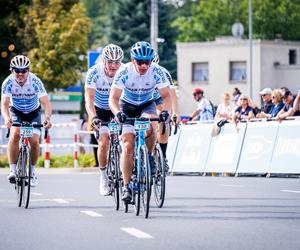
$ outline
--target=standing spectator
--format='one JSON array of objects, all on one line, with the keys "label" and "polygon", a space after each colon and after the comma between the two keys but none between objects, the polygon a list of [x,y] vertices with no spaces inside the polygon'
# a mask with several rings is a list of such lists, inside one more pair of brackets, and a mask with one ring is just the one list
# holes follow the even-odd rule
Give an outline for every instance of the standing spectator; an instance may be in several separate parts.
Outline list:
[{"label": "standing spectator", "polygon": [[238,108],[236,109],[234,114],[233,117],[233,121],[236,127],[237,127],[237,122],[243,119],[248,119],[254,118],[253,109],[251,106],[251,102],[249,97],[247,95],[243,94],[241,94],[239,98],[238,104],[239,104]]},{"label": "standing spectator", "polygon": [[261,112],[260,114],[260,118],[271,118],[276,117],[279,112],[284,106],[282,99],[283,99],[282,90],[280,89],[276,89],[272,91],[272,100],[273,106],[269,112],[270,113]]},{"label": "standing spectator", "polygon": [[200,88],[195,88],[193,91],[193,95],[195,100],[198,102],[198,106],[196,110],[192,113],[191,118],[194,121],[201,121],[201,122],[214,119],[214,108],[210,101],[204,97],[204,91]]},{"label": "standing spectator", "polygon": [[225,120],[229,120],[231,119],[234,112],[234,106],[231,102],[231,97],[229,93],[224,93],[222,97],[222,103],[219,104],[217,108],[215,119],[216,120],[218,121],[222,119]]},{"label": "standing spectator", "polygon": [[294,112],[295,112],[293,108],[293,104],[294,100],[292,92],[288,90],[287,89],[283,95],[283,100],[284,106],[279,112],[276,117],[276,119],[280,121],[290,116],[293,116]]},{"label": "standing spectator", "polygon": [[264,116],[260,114],[262,113],[260,112],[264,112],[265,114],[269,114],[271,110],[274,105],[272,101],[272,89],[270,88],[265,88],[259,92],[260,95],[262,99],[262,105],[260,111],[259,109],[256,115],[257,118],[261,118]]},{"label": "standing spectator", "polygon": [[297,95],[296,96],[294,100],[293,107],[294,116],[300,116],[300,90],[299,90]]},{"label": "standing spectator", "polygon": [[236,106],[239,106],[238,103],[240,95],[242,94],[240,90],[236,87],[236,88],[233,89],[233,94],[232,92],[233,100]]}]

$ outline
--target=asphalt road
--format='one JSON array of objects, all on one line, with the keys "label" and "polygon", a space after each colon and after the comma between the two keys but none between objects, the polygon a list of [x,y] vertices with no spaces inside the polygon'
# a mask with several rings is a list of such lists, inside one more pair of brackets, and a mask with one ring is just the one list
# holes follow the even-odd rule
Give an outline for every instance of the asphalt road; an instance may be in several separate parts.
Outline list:
[{"label": "asphalt road", "polygon": [[215,177],[183,176],[169,176],[167,181],[167,198],[163,209],[156,208],[153,200],[149,220],[141,216],[135,216],[133,207],[129,207],[129,213],[125,214],[123,210],[119,211],[114,210],[112,197],[101,197],[98,193],[98,176],[96,170],[87,172],[73,171],[41,170],[39,177],[39,186],[32,190],[32,197],[29,209],[18,208],[16,204],[16,196],[12,185],[8,184],[5,171],[0,170],[0,249],[44,250],[65,249],[156,249],[256,249],[300,249],[300,179],[277,178]]}]

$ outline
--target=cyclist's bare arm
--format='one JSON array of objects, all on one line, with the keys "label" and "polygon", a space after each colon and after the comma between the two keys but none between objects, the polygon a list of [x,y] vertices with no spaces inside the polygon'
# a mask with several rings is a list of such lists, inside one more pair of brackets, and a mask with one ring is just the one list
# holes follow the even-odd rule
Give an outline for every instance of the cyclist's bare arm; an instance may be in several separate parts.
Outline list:
[{"label": "cyclist's bare arm", "polygon": [[5,96],[2,96],[1,103],[1,113],[4,119],[5,125],[9,128],[11,127],[11,123],[9,113],[10,98]]},{"label": "cyclist's bare arm", "polygon": [[166,110],[170,112],[171,110],[171,106],[172,106],[171,102],[170,89],[169,87],[165,87],[160,89],[159,90],[160,94],[163,99],[163,110]]},{"label": "cyclist's bare arm", "polygon": [[95,94],[96,94],[96,90],[91,88],[85,88],[85,107],[89,117],[91,119],[96,116],[96,112],[94,104]]},{"label": "cyclist's bare arm", "polygon": [[172,114],[177,116],[175,117],[178,117],[178,97],[176,93],[176,89],[174,88],[170,88],[171,99],[172,101],[171,100],[172,104]]},{"label": "cyclist's bare arm", "polygon": [[109,101],[109,106],[113,114],[118,114],[116,113],[120,112],[120,108],[119,101],[122,93],[122,89],[116,88],[117,87],[112,87],[110,92]]},{"label": "cyclist's bare arm", "polygon": [[50,129],[51,125],[50,119],[52,114],[52,109],[51,104],[49,100],[48,96],[44,96],[40,98],[40,102],[44,109],[45,113],[45,120],[46,124],[45,127]]}]

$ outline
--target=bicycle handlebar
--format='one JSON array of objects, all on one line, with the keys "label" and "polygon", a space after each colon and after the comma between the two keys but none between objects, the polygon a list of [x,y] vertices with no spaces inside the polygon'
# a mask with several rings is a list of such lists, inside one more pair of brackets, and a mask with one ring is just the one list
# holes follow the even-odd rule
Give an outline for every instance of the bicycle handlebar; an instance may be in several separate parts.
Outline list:
[{"label": "bicycle handlebar", "polygon": [[[23,122],[21,123],[15,122],[10,126],[15,127],[21,127],[26,126],[36,128],[40,128],[45,126],[42,124],[38,124],[34,123],[32,124]],[[48,136],[48,129],[45,129],[44,139],[46,139]],[[8,138],[10,134],[10,128],[8,128],[6,136],[6,138]]]}]

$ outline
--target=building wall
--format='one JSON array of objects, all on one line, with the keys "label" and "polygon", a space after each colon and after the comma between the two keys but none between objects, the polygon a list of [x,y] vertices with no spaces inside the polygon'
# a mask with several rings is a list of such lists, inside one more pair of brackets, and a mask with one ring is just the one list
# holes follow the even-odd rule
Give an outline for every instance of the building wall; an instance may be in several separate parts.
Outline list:
[{"label": "building wall", "polygon": [[[247,81],[241,82],[230,82],[230,61],[247,61],[247,75],[249,75],[249,65],[248,61],[249,55],[249,44],[247,40],[231,38],[225,38],[219,38],[212,42],[177,43],[177,50],[179,97],[179,110],[181,115],[189,115],[196,107],[196,103],[193,98],[192,91],[195,87],[200,87],[204,89],[205,96],[211,100],[216,106],[220,101],[221,95],[228,90],[231,94],[234,87],[238,87],[243,93],[249,94],[249,86]],[[300,71],[298,66],[283,66],[288,64],[289,60],[289,49],[297,48],[300,59],[300,43],[277,41],[279,42],[255,40],[253,42],[252,90],[254,102],[260,105],[260,98],[258,93],[262,88],[267,87],[275,88],[280,86],[284,83],[293,90],[300,76]],[[209,79],[207,83],[192,82],[192,64],[198,62],[208,62],[209,66]],[[274,61],[280,61],[280,67],[274,67]]]}]

